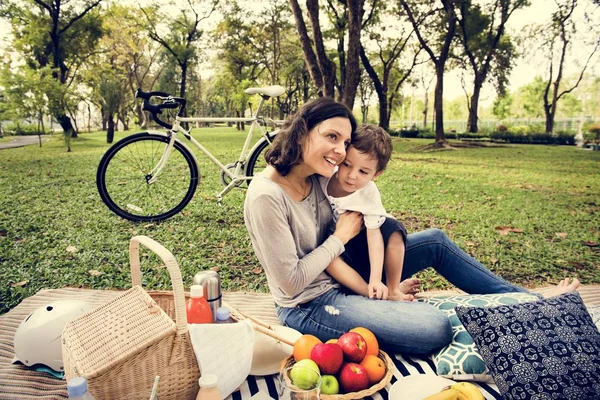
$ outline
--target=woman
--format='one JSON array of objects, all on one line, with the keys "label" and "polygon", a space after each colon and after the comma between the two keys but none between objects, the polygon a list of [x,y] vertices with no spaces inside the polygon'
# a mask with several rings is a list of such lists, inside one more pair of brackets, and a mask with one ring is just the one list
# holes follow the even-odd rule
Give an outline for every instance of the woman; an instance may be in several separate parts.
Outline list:
[{"label": "woman", "polygon": [[[266,155],[268,167],[251,181],[245,201],[244,218],[256,254],[266,273],[269,288],[276,304],[276,311],[282,323],[304,333],[315,335],[323,341],[337,337],[355,327],[362,326],[374,332],[382,348],[395,353],[426,354],[449,343],[452,338],[451,324],[444,313],[427,304],[412,302],[374,300],[362,295],[349,293],[324,272],[330,264],[351,274],[358,274],[341,257],[346,243],[359,234],[363,217],[355,212],[341,215],[332,235],[329,225],[332,220],[331,208],[316,179],[316,175],[331,177],[336,166],[344,160],[346,149],[356,128],[356,122],[350,111],[344,106],[328,98],[320,98],[302,106],[286,123]],[[406,243],[397,228],[386,229],[384,223],[382,230],[387,251],[397,251],[399,245],[405,252],[401,291],[408,294],[418,292],[419,280],[408,277],[430,266],[459,288],[469,293],[500,293],[526,290],[501,279],[460,249],[441,230],[433,229],[406,236]],[[563,280],[553,294],[574,290],[580,282]]]}]

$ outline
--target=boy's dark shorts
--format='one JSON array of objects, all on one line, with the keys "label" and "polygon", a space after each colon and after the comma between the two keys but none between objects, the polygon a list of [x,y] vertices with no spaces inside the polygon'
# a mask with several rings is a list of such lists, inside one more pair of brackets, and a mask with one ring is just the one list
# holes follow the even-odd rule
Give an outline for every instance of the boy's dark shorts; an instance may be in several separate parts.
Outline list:
[{"label": "boy's dark shorts", "polygon": [[[341,256],[344,260],[347,263],[362,276],[365,282],[369,283],[370,271],[370,265],[368,249],[367,237],[365,228],[355,237],[348,242],[345,246],[345,250]],[[401,222],[393,218],[386,217],[386,219],[380,227],[384,242],[384,248],[386,248],[390,237],[394,232],[399,232],[406,243],[406,229]],[[382,279],[385,283],[385,270],[382,273]]]}]

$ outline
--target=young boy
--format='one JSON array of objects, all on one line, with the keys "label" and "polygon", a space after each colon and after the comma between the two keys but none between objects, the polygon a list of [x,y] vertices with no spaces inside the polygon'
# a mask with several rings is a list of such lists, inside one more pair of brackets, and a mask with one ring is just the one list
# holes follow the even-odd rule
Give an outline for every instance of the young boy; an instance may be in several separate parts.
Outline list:
[{"label": "young boy", "polygon": [[[334,279],[354,292],[371,298],[410,301],[414,299],[412,295],[404,293],[400,288],[400,283],[404,258],[404,241],[406,237],[406,230],[402,224],[386,213],[381,201],[380,194],[374,182],[384,171],[393,151],[391,138],[384,129],[373,125],[361,125],[357,129],[352,142],[347,151],[345,159],[331,178],[320,177],[320,183],[331,205],[334,215],[334,223],[345,211],[356,211],[363,214],[368,248],[368,259],[358,253],[363,247],[356,244],[364,239],[364,231],[346,244],[346,250],[342,257],[355,269],[349,273],[347,268],[341,268],[336,260],[328,266],[327,271]],[[400,246],[393,249],[388,248],[389,237],[396,232],[400,234]],[[385,222],[385,236],[380,228]],[[364,264],[371,265],[367,270]],[[385,266],[385,285],[383,271]]]}]

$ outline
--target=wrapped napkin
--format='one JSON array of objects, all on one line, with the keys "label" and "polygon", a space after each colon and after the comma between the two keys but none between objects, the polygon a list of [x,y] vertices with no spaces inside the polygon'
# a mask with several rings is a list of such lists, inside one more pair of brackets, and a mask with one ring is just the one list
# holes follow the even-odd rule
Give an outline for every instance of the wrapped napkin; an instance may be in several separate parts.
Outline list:
[{"label": "wrapped napkin", "polygon": [[255,336],[255,332],[250,321],[244,320],[237,323],[217,324],[188,324],[192,344],[199,366],[202,375],[213,374],[218,375],[218,387],[222,397],[226,398],[242,384],[247,378],[251,369]]}]

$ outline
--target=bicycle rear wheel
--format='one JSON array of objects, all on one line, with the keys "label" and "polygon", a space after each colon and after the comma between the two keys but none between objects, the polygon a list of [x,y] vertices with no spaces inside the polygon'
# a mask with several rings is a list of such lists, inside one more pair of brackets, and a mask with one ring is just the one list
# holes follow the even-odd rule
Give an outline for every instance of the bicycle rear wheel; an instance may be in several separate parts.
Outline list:
[{"label": "bicycle rear wheel", "polygon": [[[265,158],[266,151],[270,146],[276,135],[279,131],[274,131],[276,132],[269,133],[269,140],[261,139],[252,150],[249,156],[247,161],[245,170],[246,176],[253,176],[258,173],[262,171],[267,165]],[[251,182],[247,180],[248,184]]]},{"label": "bicycle rear wheel", "polygon": [[167,162],[154,183],[148,183],[152,177],[150,173],[160,160],[168,145],[169,137],[145,132],[126,137],[109,148],[102,158],[98,167],[96,181],[100,196],[109,209],[121,217],[133,221],[158,221],[166,219],[180,212],[191,200],[197,187],[199,179],[198,167],[193,156],[187,148],[176,141]]}]

